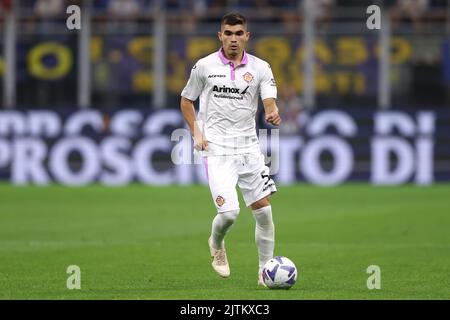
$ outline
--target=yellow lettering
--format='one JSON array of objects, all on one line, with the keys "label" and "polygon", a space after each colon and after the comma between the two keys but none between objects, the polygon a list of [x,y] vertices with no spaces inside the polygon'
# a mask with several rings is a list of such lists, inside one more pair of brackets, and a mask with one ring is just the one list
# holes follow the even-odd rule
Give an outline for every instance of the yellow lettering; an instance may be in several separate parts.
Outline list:
[{"label": "yellow lettering", "polygon": [[356,94],[361,95],[365,94],[367,91],[367,85],[365,75],[359,72],[354,75],[354,90]]},{"label": "yellow lettering", "polygon": [[337,55],[337,60],[338,64],[345,65],[358,65],[363,63],[367,60],[368,56],[366,45],[361,37],[342,37],[337,39],[336,43]]},{"label": "yellow lettering", "polygon": [[[391,64],[400,64],[404,63],[410,59],[412,55],[412,50],[411,43],[407,39],[400,37],[393,37],[391,40]],[[378,44],[375,48],[375,55],[379,60],[380,54],[380,49]]]},{"label": "yellow lettering", "polygon": [[283,86],[287,80],[286,75],[284,71],[284,66],[288,63],[291,58],[291,48],[289,43],[286,39],[279,37],[265,37],[257,40],[255,46],[255,54],[270,63],[272,71],[279,87]]},{"label": "yellow lettering", "polygon": [[198,59],[211,53],[218,49],[217,41],[213,38],[209,37],[195,37],[188,40],[186,52],[187,52],[187,57],[189,61],[194,62],[198,60]]},{"label": "yellow lettering", "polygon": [[[316,62],[318,61],[322,62],[326,64],[330,64],[331,63],[333,59],[333,55],[329,47],[323,41],[319,39],[320,40],[317,40],[314,47],[314,51]],[[305,59],[305,47],[303,46],[297,51],[297,55],[299,55],[300,60],[302,63]]]},{"label": "yellow lettering", "polygon": [[392,40],[391,46],[393,50],[391,58],[391,63],[396,64],[400,64],[405,62],[411,58],[412,52],[411,44],[410,43],[407,39],[398,37],[393,37]]},{"label": "yellow lettering", "polygon": [[316,93],[330,93],[332,90],[332,79],[330,75],[325,72],[319,71],[316,67],[315,76],[315,87]]},{"label": "yellow lettering", "polygon": [[176,53],[170,53],[168,57],[168,61],[172,72],[168,75],[166,84],[169,91],[176,93],[180,93],[186,84],[186,77],[185,73],[186,67],[186,63],[181,59],[179,57]]},{"label": "yellow lettering", "polygon": [[[314,74],[316,89],[317,92],[331,92],[332,82],[330,78],[323,70],[323,64],[328,64],[332,62],[333,58],[332,52],[324,42],[319,39],[315,44],[315,55],[316,61]],[[289,81],[299,93],[304,90],[304,69],[305,49],[303,45],[302,47],[297,48],[296,52],[288,68],[289,72]]]},{"label": "yellow lettering", "polygon": [[91,42],[90,51],[91,49],[91,56],[92,62],[98,62],[101,58],[103,54],[103,38],[98,36],[94,36],[96,37],[92,37]]},{"label": "yellow lettering", "polygon": [[314,49],[316,57],[318,60],[326,64],[330,64],[333,60],[333,56],[332,52],[326,43],[325,43],[321,40],[317,40],[315,44],[315,48]]},{"label": "yellow lettering", "polygon": [[295,55],[292,60],[292,63],[288,65],[289,75],[289,81],[293,86],[297,92],[302,92],[304,88],[304,79],[303,74],[304,74],[301,48],[299,47],[296,51]]},{"label": "yellow lettering", "polygon": [[[42,79],[51,80],[59,79],[67,75],[73,64],[73,58],[70,49],[60,43],[52,42],[45,42],[34,47],[27,55],[27,62],[29,70],[32,76]],[[52,55],[55,56],[57,62],[53,67],[46,66],[43,62],[43,58],[48,55]]]},{"label": "yellow lettering", "polygon": [[151,73],[149,72],[144,71],[140,70],[142,71],[136,71],[133,75],[132,84],[134,91],[139,92],[148,92],[152,90],[153,86],[153,77]]},{"label": "yellow lettering", "polygon": [[335,74],[336,84],[337,90],[340,95],[348,95],[348,94],[350,90],[350,73],[348,72],[338,72]]},{"label": "yellow lettering", "polygon": [[153,61],[153,49],[154,44],[153,37],[143,36],[141,37],[137,37],[130,41],[128,48],[129,53],[138,61],[142,63],[151,64]]}]

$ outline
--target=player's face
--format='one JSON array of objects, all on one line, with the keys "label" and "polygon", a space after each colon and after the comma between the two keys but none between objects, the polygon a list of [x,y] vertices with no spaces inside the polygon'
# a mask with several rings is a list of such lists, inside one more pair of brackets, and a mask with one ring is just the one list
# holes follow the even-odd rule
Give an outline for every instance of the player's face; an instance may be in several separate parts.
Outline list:
[{"label": "player's face", "polygon": [[234,25],[228,25],[226,24],[221,26],[221,31],[217,33],[220,40],[225,53],[228,58],[232,58],[239,57],[242,53],[245,48],[245,46],[248,41],[250,34],[251,33],[247,32],[245,26],[240,24]]}]

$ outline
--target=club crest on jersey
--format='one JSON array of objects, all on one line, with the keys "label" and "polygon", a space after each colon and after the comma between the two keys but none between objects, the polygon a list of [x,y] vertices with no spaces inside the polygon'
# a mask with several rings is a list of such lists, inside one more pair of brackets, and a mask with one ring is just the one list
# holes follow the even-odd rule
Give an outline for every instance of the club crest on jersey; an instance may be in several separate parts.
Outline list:
[{"label": "club crest on jersey", "polygon": [[253,79],[254,78],[252,74],[248,72],[246,72],[243,76],[244,80],[248,83],[250,83]]},{"label": "club crest on jersey", "polygon": [[225,203],[225,199],[221,196],[218,196],[215,201],[216,201],[216,204],[220,207]]}]

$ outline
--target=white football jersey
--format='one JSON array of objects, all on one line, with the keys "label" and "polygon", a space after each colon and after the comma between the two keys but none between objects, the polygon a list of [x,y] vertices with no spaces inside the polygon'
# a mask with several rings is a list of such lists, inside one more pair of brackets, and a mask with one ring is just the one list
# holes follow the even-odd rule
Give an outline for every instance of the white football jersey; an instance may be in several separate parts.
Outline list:
[{"label": "white football jersey", "polygon": [[276,84],[270,66],[267,62],[245,52],[240,65],[236,69],[232,62],[227,60],[221,49],[201,59],[192,68],[190,78],[180,95],[194,102],[200,95],[199,112],[197,116],[197,123],[208,141],[209,151],[206,155],[221,155],[260,152],[258,139],[256,133],[255,118],[258,106],[258,99],[277,98]]}]

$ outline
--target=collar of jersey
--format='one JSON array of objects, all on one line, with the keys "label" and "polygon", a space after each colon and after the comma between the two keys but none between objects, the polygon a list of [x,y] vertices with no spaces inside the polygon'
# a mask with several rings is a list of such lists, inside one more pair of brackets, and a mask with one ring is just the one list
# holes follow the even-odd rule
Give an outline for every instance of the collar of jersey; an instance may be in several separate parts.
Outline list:
[{"label": "collar of jersey", "polygon": [[[232,62],[226,58],[223,52],[223,48],[220,48],[218,52],[219,57],[223,64],[228,64],[228,65],[232,64]],[[241,64],[244,65],[248,63],[248,57],[244,49],[243,56],[243,57],[241,61]]]}]

